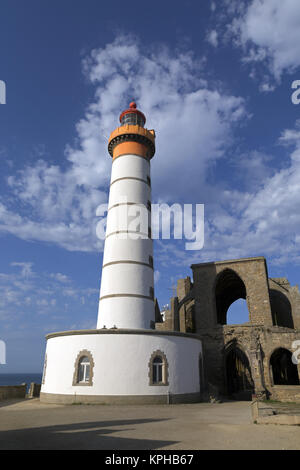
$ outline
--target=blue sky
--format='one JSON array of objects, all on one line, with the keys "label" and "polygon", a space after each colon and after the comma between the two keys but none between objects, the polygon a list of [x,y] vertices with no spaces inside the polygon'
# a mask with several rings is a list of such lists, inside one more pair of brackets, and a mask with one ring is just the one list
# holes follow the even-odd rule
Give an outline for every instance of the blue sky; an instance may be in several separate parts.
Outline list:
[{"label": "blue sky", "polygon": [[201,1],[103,2],[99,0],[26,0],[1,0],[0,79],[6,81],[7,103],[0,106],[0,233],[1,253],[0,276],[0,337],[7,345],[7,365],[0,365],[0,372],[37,372],[41,370],[45,345],[45,334],[54,331],[95,327],[102,261],[102,243],[95,235],[97,205],[107,202],[111,163],[107,150],[107,136],[118,124],[118,116],[133,98],[147,117],[147,127],[156,129],[157,149],[152,164],[152,202],[205,204],[205,245],[201,251],[185,251],[183,241],[161,240],[155,242],[156,295],[161,306],[168,302],[177,278],[191,275],[190,263],[254,256],[266,256],[270,277],[288,277],[292,285],[299,283],[300,245],[300,106],[291,103],[292,81],[300,79],[300,9],[298,0]]}]

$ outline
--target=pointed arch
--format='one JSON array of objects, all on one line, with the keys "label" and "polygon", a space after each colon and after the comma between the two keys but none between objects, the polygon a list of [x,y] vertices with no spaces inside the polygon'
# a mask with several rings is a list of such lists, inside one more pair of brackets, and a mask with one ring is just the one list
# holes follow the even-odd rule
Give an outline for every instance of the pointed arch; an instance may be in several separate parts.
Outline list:
[{"label": "pointed arch", "polygon": [[292,311],[291,304],[287,296],[278,290],[276,289],[270,289],[269,291],[272,316],[273,326],[280,326],[290,328],[294,328],[293,318],[292,317]]},{"label": "pointed arch", "polygon": [[275,349],[270,357],[270,364],[269,362],[270,369],[271,383],[274,385],[299,385],[299,377],[298,372],[297,365],[292,362],[292,353],[287,349],[280,347]]},{"label": "pointed arch", "polygon": [[217,323],[223,325],[227,324],[227,312],[229,308],[236,300],[241,299],[246,300],[246,289],[245,284],[239,275],[233,270],[229,268],[225,268],[224,270],[219,273],[216,279],[215,286],[216,313],[217,317]]}]

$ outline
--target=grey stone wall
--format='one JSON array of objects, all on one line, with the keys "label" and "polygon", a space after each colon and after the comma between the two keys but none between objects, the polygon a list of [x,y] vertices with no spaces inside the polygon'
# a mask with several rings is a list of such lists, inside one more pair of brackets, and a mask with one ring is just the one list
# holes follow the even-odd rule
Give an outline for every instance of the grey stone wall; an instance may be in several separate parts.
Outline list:
[{"label": "grey stone wall", "polygon": [[23,385],[5,386],[0,386],[0,401],[7,400],[5,399],[25,398],[26,396],[26,391],[27,385],[25,384],[21,384]]}]

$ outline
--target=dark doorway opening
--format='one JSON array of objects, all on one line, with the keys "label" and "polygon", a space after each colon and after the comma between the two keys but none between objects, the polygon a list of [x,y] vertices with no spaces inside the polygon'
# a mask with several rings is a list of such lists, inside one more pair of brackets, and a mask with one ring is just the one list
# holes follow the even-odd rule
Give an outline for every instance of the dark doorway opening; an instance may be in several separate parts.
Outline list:
[{"label": "dark doorway opening", "polygon": [[254,386],[252,378],[250,365],[248,359],[246,355],[241,349],[235,346],[230,349],[226,355],[226,371],[227,393],[229,398],[237,400],[251,400],[254,392]]}]

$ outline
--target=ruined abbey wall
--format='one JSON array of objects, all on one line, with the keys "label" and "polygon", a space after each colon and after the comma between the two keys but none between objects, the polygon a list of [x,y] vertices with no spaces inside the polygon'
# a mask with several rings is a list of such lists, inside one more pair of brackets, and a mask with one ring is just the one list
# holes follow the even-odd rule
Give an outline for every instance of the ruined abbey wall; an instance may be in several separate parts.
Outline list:
[{"label": "ruined abbey wall", "polygon": [[[295,341],[300,341],[300,295],[298,286],[291,286],[286,278],[269,278],[265,258],[257,257],[235,260],[196,264],[192,265],[193,281],[189,278],[178,280],[177,296],[172,299],[170,309],[165,312],[165,322],[156,323],[156,328],[191,332],[201,336],[203,347],[204,376],[207,388],[211,387],[221,395],[242,399],[254,394],[262,398],[300,402],[300,365],[291,364],[291,358],[296,349],[292,347]],[[228,325],[226,319],[227,310],[233,302],[240,298],[246,299],[249,315],[249,322],[235,325]]]}]

